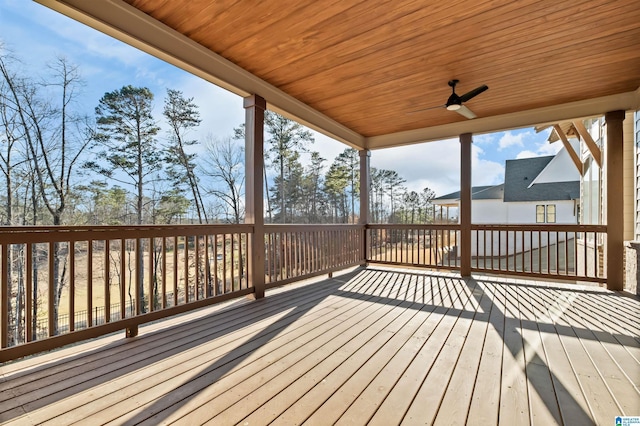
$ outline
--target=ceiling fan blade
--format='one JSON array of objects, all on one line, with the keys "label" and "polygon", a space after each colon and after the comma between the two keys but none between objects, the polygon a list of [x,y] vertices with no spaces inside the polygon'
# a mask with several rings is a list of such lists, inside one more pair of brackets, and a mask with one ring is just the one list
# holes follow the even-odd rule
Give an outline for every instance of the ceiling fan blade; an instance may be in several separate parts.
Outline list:
[{"label": "ceiling fan blade", "polygon": [[463,105],[460,108],[455,110],[457,113],[469,119],[473,119],[477,117],[476,116],[470,109]]},{"label": "ceiling fan blade", "polygon": [[489,86],[485,85],[482,85],[468,92],[461,96],[460,97],[460,101],[462,102],[466,102],[473,98],[479,94],[487,90]]}]

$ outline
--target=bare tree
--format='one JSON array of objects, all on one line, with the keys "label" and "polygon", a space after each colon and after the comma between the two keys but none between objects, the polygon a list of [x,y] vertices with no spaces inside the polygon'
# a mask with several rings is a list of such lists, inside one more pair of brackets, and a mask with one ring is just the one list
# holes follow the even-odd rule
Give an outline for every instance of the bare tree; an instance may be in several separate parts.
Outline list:
[{"label": "bare tree", "polygon": [[[4,78],[6,98],[11,101],[16,122],[20,129],[20,134],[26,145],[28,159],[37,184],[38,195],[51,216],[53,225],[62,225],[68,199],[73,189],[71,180],[80,158],[92,140],[85,119],[74,112],[72,106],[82,82],[76,67],[63,58],[59,58],[49,68],[52,76],[48,83],[39,84],[23,79],[17,79],[9,70],[5,61],[0,61],[0,71]],[[54,294],[50,295],[54,301],[54,322],[57,326],[59,301],[66,282],[66,258],[59,243],[54,243],[52,254],[53,258]],[[47,95],[55,97],[51,102]]]},{"label": "bare tree", "polygon": [[232,138],[217,139],[209,135],[206,140],[206,154],[202,161],[202,173],[212,179],[213,186],[207,191],[221,200],[227,221],[240,224],[244,216],[244,207],[242,199],[244,192],[244,150],[242,145]]}]

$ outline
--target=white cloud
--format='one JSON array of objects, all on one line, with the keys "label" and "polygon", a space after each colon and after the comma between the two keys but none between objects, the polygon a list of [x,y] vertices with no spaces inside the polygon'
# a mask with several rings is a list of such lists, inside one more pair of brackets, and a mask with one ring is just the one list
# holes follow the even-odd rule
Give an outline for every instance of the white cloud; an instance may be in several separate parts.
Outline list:
[{"label": "white cloud", "polygon": [[538,154],[532,151],[528,150],[524,150],[517,154],[516,159],[530,158],[539,156]]},{"label": "white cloud", "polygon": [[[372,152],[371,163],[372,167],[394,170],[408,182],[404,185],[410,190],[419,191],[426,187],[433,189],[438,196],[459,190],[460,182],[460,145],[457,139],[451,139],[446,141],[432,142],[382,150],[376,150]],[[472,153],[473,185],[490,185],[502,183],[504,174],[504,165],[481,158],[484,150],[473,144]]]},{"label": "white cloud", "polygon": [[536,151],[530,150],[524,150],[518,153],[516,156],[517,159],[536,157],[554,155],[564,146],[558,142],[553,143],[549,143],[545,140],[536,144],[534,148]]},{"label": "white cloud", "polygon": [[490,133],[486,134],[473,135],[473,140],[474,146],[481,145],[489,145],[493,144],[496,140],[497,136],[497,134],[493,134]]},{"label": "white cloud", "polygon": [[557,142],[553,143],[544,142],[539,144],[537,152],[541,155],[554,155],[558,153],[563,146],[561,142]]},{"label": "white cloud", "polygon": [[512,147],[517,146],[522,147],[524,144],[523,139],[527,136],[527,132],[521,133],[516,134],[510,131],[506,131],[503,135],[498,142],[498,149],[501,150]]}]

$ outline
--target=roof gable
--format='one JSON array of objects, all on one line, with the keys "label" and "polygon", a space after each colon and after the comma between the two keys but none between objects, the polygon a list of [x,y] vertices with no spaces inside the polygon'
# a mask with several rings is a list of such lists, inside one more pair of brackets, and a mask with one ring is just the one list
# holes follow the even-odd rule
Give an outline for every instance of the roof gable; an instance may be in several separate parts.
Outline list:
[{"label": "roof gable", "polygon": [[535,183],[535,180],[554,158],[554,156],[546,156],[523,159],[511,160],[506,160],[505,174],[504,202],[532,201],[547,201],[579,199],[580,185],[579,180],[557,182]]},{"label": "roof gable", "polygon": [[[580,173],[573,162],[566,147],[563,146],[559,151],[531,183],[530,186],[535,184],[546,183],[567,182],[580,181]],[[574,152],[580,152],[580,147],[578,139],[574,138],[570,138],[569,141]]]}]

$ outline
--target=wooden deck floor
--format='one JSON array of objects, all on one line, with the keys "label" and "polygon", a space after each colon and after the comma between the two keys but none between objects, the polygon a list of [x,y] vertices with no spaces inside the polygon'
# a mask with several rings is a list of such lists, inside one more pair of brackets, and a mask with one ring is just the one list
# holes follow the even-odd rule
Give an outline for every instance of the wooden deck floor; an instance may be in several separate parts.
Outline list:
[{"label": "wooden deck floor", "polygon": [[119,334],[0,367],[0,421],[12,424],[158,424],[162,423],[227,425],[298,424],[473,424],[492,425],[613,424],[616,415],[640,415],[640,301],[599,288],[476,276],[465,281],[453,274],[394,270],[371,267],[328,279],[271,290],[265,299],[253,302],[245,300],[196,312],[141,328],[139,337],[126,340]]}]

